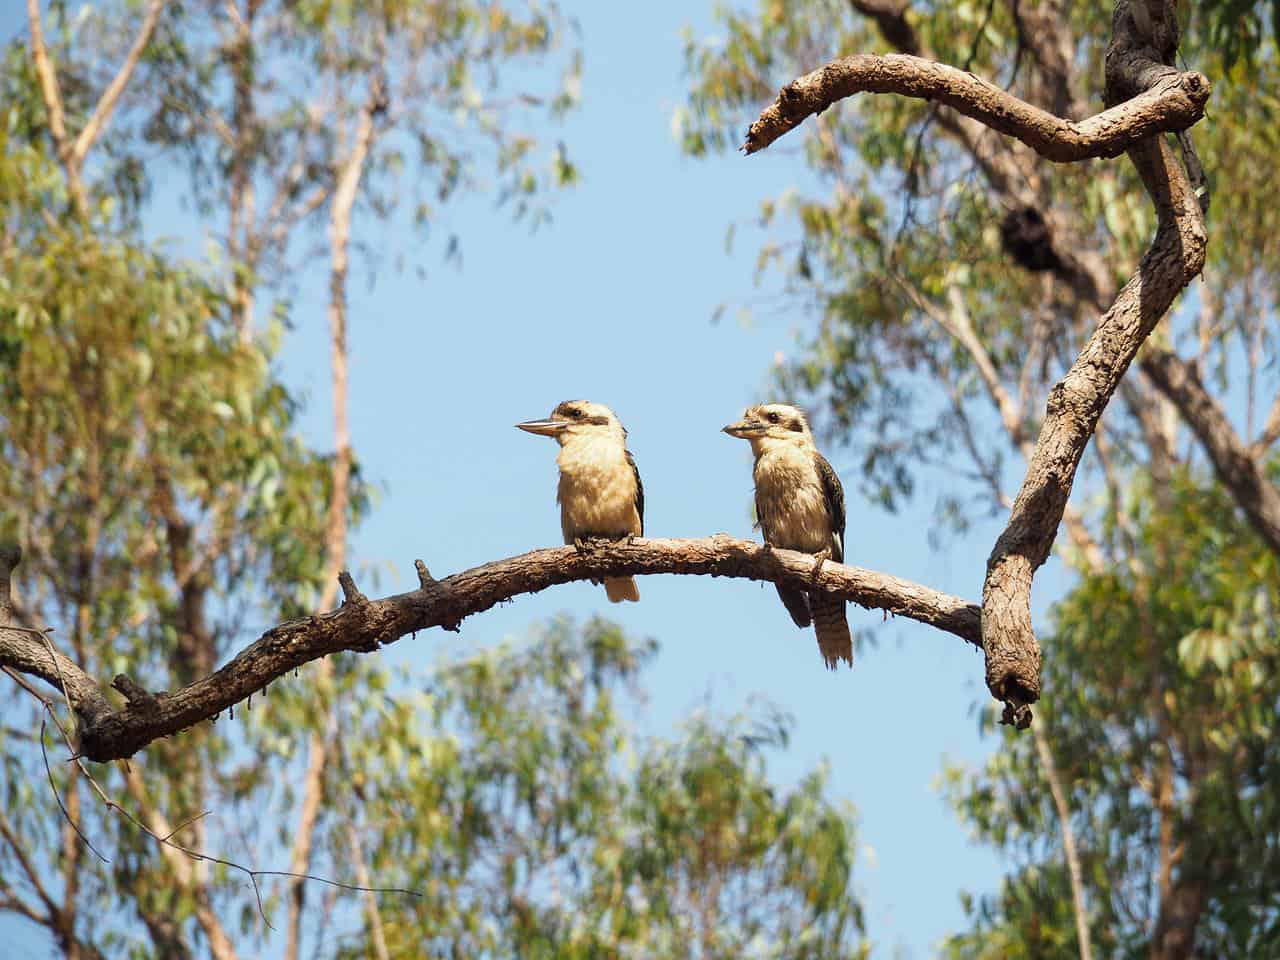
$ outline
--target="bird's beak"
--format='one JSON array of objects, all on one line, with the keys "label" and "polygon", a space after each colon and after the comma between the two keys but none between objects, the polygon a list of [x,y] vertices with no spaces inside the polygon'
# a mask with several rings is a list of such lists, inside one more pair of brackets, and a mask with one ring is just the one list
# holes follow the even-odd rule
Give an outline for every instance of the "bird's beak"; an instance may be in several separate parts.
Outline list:
[{"label": "bird's beak", "polygon": [[569,421],[549,419],[543,419],[519,423],[514,426],[527,432],[543,436],[555,436],[569,426]]},{"label": "bird's beak", "polygon": [[765,431],[765,425],[759,422],[743,420],[736,423],[730,424],[722,428],[723,432],[732,436],[742,438],[748,438],[759,434]]}]

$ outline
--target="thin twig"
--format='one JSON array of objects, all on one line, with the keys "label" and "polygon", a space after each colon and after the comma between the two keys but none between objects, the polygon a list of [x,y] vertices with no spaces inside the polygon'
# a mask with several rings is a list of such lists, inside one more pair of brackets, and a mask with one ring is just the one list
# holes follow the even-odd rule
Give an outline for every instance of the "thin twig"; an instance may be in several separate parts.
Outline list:
[{"label": "thin twig", "polygon": [[[101,853],[92,843],[71,816],[57,788],[49,763],[45,741],[45,734],[47,726],[46,718],[42,717],[41,722],[40,744],[43,760],[51,790],[64,817],[83,843],[105,864],[109,864],[110,860]],[[41,698],[44,705],[50,716],[54,716],[50,702]],[[54,717],[55,723],[63,733],[65,739],[65,732]]]},{"label": "thin twig", "polygon": [[178,830],[209,812],[202,813],[185,821],[164,837],[156,833],[127,809],[110,797],[77,756],[68,732],[55,715],[52,702],[33,687],[18,673],[6,666],[0,666],[2,670],[43,705],[49,717],[41,719],[40,745],[50,788],[64,816],[84,844],[105,864],[111,862],[93,844],[71,817],[57,788],[49,761],[45,741],[48,719],[52,719],[79,769],[105,806],[120,815],[158,843],[176,850],[196,862],[208,862],[242,872],[249,878],[254,890],[259,912],[267,927],[274,930],[266,916],[258,880],[263,877],[288,877],[316,882],[339,889],[355,892],[379,894],[397,894],[421,898],[424,894],[409,889],[393,887],[372,887],[342,882],[315,875],[273,870],[260,870],[190,848],[171,839]]}]

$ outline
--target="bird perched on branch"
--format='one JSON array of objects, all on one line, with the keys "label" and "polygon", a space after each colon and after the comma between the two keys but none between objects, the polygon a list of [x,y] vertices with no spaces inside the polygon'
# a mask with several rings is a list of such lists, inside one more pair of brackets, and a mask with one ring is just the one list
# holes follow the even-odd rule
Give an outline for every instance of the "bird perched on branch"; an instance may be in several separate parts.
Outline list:
[{"label": "bird perched on branch", "polygon": [[[749,441],[755,458],[754,474],[757,521],[767,544],[844,562],[843,544],[846,519],[842,485],[831,466],[818,451],[804,413],[788,404],[765,404],[747,408],[741,421],[723,427],[724,432]],[[809,592],[779,584],[776,591],[798,627],[813,625],[826,667],[834,670],[841,658],[852,667],[852,641],[845,614],[846,600],[821,592]]]},{"label": "bird perched on branch", "polygon": [[[561,510],[561,525],[565,542],[582,548],[589,538],[620,539],[643,535],[644,492],[636,463],[626,446],[627,432],[611,409],[601,404],[578,400],[560,403],[548,418],[516,424],[518,428],[537,435],[554,437],[562,447],[556,461],[560,472],[557,497]],[[610,578],[602,581],[610,602],[639,601],[638,587],[633,577]]]}]

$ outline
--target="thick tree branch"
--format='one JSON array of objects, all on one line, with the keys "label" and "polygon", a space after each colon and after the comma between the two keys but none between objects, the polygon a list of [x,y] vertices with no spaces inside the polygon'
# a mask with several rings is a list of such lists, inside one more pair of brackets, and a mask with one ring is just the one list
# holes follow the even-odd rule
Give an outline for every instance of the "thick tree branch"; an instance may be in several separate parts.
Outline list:
[{"label": "thick tree branch", "polygon": [[[1062,520],[1080,458],[1113,391],[1149,333],[1184,287],[1204,267],[1204,219],[1193,187],[1159,132],[1185,130],[1200,118],[1210,90],[1206,77],[1172,68],[1179,32],[1169,0],[1144,0],[1132,9],[1129,0],[1117,0],[1106,64],[1107,111],[1075,123],[1050,114],[962,70],[909,55],[856,55],[838,60],[787,85],[749,130],[744,150],[753,153],[839,100],[859,92],[894,93],[939,101],[962,115],[952,133],[975,146],[979,133],[968,129],[973,122],[1016,138],[1046,158],[1059,162],[1130,153],[1159,214],[1156,237],[1134,276],[1119,293],[1065,377],[1051,391],[1044,420],[1007,528],[992,550],[983,591],[982,620],[988,687],[1006,705],[1005,720],[1023,727],[1031,722],[1028,705],[1038,699],[1040,654],[1030,621],[1030,587],[1035,572],[1048,556]],[[907,28],[903,7],[890,3],[854,3],[854,7],[876,18],[887,38],[901,46],[917,46],[919,40],[897,28]],[[1187,165],[1198,168],[1189,138],[1181,138]],[[1004,176],[993,166],[988,176]]]},{"label": "thick tree branch", "polygon": [[[983,644],[987,659],[987,684],[993,695],[1006,703],[1004,720],[1024,727],[1032,721],[1028,705],[1038,699],[1040,654],[1030,619],[1030,588],[1035,572],[1048,557],[1084,450],[1112,393],[1145,340],[1182,290],[1203,268],[1205,253],[1204,220],[1197,196],[1164,137],[1153,137],[1133,146],[1129,153],[1157,210],[1158,228],[1151,246],[1063,379],[1052,388],[1033,457],[1006,528],[993,548],[982,593]],[[1158,46],[1134,35],[1125,0],[1118,1],[1113,39],[1107,53],[1107,100],[1113,104],[1147,84],[1160,84],[1179,74],[1154,58],[1172,58],[1167,27],[1157,31]]]},{"label": "thick tree branch", "polygon": [[1083,121],[1068,121],[1023,101],[983,79],[954,67],[906,54],[873,55],[859,54],[836,60],[784,86],[776,99],[749,128],[742,150],[748,154],[758,152],[814,114],[820,113],[836,102],[860,92],[889,93],[938,101],[998,132],[1014,137],[1054,162],[1072,162],[1090,158],[1118,156],[1139,141],[1158,133],[1185,129],[1200,120],[1209,94],[1209,81],[1199,73],[1170,71],[1128,100]]},{"label": "thick tree branch", "polygon": [[1267,476],[1259,461],[1241,441],[1220,407],[1203,385],[1194,367],[1169,350],[1150,344],[1140,360],[1141,368],[1174,404],[1209,456],[1218,479],[1232,494],[1235,500],[1248,516],[1253,526],[1272,551],[1280,554],[1280,492]]},{"label": "thick tree branch", "polygon": [[[813,557],[719,534],[701,539],[636,539],[631,542],[593,542],[584,551],[571,547],[546,548],[481,566],[438,581],[423,573],[421,588],[386,598],[346,604],[331,613],[288,621],[272,628],[216,672],[176,692],[145,693],[121,675],[113,685],[131,700],[123,709],[102,711],[103,693],[67,683],[70,700],[80,719],[80,752],[85,758],[101,762],[131,756],[152,741],[212,718],[300,665],[341,650],[369,652],[416,631],[438,626],[455,631],[462,620],[521,594],[537,592],[558,584],[605,577],[662,574],[700,575],[766,581],[828,591],[861,605],[919,621],[978,645],[980,634],[978,607],[959,598],[879,572],[818,560]],[[11,630],[0,630],[0,662],[25,671],[28,660],[15,657]],[[47,652],[42,670],[26,670],[51,682]]]}]

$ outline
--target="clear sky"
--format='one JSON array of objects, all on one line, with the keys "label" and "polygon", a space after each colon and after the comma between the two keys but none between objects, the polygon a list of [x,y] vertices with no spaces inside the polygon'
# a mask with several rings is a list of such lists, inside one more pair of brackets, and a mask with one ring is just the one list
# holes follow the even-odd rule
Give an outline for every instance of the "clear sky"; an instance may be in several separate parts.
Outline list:
[{"label": "clear sky", "polygon": [[[682,158],[671,133],[670,114],[682,97],[680,29],[711,32],[710,0],[625,7],[577,0],[563,4],[581,22],[585,61],[582,105],[557,132],[582,170],[582,185],[554,201],[552,224],[532,235],[486,197],[450,204],[446,228],[462,236],[462,268],[443,264],[443,229],[427,244],[394,233],[385,245],[428,271],[380,269],[374,283],[357,268],[351,296],[351,409],[355,450],[381,494],[373,514],[353,538],[352,565],[367,592],[381,594],[415,586],[412,561],[421,556],[436,576],[560,541],[553,442],[516,431],[514,422],[547,414],[561,399],[585,398],[610,404],[627,426],[646,489],[646,532],[656,536],[698,536],[720,531],[751,537],[748,446],[718,432],[748,404],[769,395],[770,368],[812,319],[786,313],[710,322],[719,301],[752,293],[755,246],[742,234],[730,255],[722,242],[728,222],[750,216],[761,199],[805,181],[801,159],[789,149],[695,161]],[[953,636],[851,607],[852,626],[873,626],[878,645],[835,675],[824,670],[811,631],[797,631],[768,584],[671,576],[640,579],[641,603],[611,606],[599,587],[573,583],[466,620],[459,635],[425,632],[376,654],[394,662],[430,663],[444,650],[491,643],[565,610],[582,620],[598,612],[662,643],[662,654],[648,676],[647,729],[661,732],[707,699],[726,711],[761,693],[794,715],[794,741],[772,767],[785,782],[827,760],[833,794],[857,805],[863,842],[855,872],[878,956],[929,957],[939,937],[964,925],[957,893],[995,889],[1001,869],[992,853],[973,847],[933,786],[945,758],[978,765],[994,744],[978,740],[975,705],[987,702],[981,655]],[[858,496],[854,459],[837,448],[827,451],[848,490],[847,560],[972,598],[978,597],[986,556],[1003,519],[985,520],[937,553],[929,547],[931,509],[944,477],[928,477],[914,505],[889,517]],[[318,447],[329,448],[328,362],[323,305],[325,276],[304,276],[283,361],[284,378],[308,396],[305,430]],[[192,236],[192,221],[169,211],[186,184],[158,182],[156,233]],[[1052,560],[1037,582],[1038,612],[1060,587],[1059,561]],[[364,241],[376,246],[383,225],[369,218],[355,224]],[[19,31],[21,12],[14,4],[0,18],[6,37]]]},{"label": "clear sky", "polygon": [[[698,161],[682,158],[671,133],[670,113],[682,99],[680,28],[689,23],[700,36],[714,30],[710,4],[662,2],[635,9],[579,1],[565,5],[582,25],[585,66],[582,103],[561,132],[584,177],[581,186],[555,200],[553,224],[531,236],[483,198],[451,207],[447,227],[462,234],[463,268],[441,266],[439,244],[415,250],[429,277],[382,271],[373,290],[356,281],[351,306],[351,401],[354,444],[369,476],[383,485],[380,503],[354,539],[353,561],[383,572],[382,591],[416,586],[411,561],[421,556],[436,576],[560,541],[553,442],[516,431],[515,422],[545,415],[562,399],[586,398],[610,404],[625,424],[646,488],[646,531],[653,536],[696,536],[722,531],[750,537],[750,450],[718,431],[749,403],[769,394],[770,367],[812,319],[799,315],[757,314],[750,324],[710,320],[718,302],[752,294],[756,247],[741,232],[731,255],[724,252],[725,227],[752,214],[761,200],[805,179],[794,150]],[[824,671],[811,631],[796,630],[769,584],[672,576],[640,579],[641,604],[609,605],[600,587],[573,583],[466,620],[460,637],[434,632],[403,641],[381,654],[397,661],[430,661],[444,645],[487,644],[564,610],[583,620],[597,611],[662,642],[662,654],[648,677],[651,728],[662,731],[707,698],[726,710],[761,692],[795,716],[794,740],[773,768],[786,780],[828,760],[833,793],[857,805],[864,848],[856,868],[878,954],[929,957],[938,938],[964,923],[957,891],[994,889],[1001,873],[993,854],[972,845],[933,787],[944,757],[977,765],[990,747],[978,739],[974,704],[987,701],[981,656],[958,638],[851,607],[853,628],[873,624],[880,645],[837,674]],[[972,534],[935,554],[927,541],[937,486],[927,482],[915,506],[889,517],[858,496],[854,458],[829,450],[849,494],[847,560],[976,599],[986,558],[1001,522],[977,523]],[[313,303],[299,303],[300,326],[285,355],[286,378],[309,391],[309,426],[322,445],[328,432],[328,367],[320,277]],[[1039,608],[1058,572],[1053,560],[1038,585]]]}]

